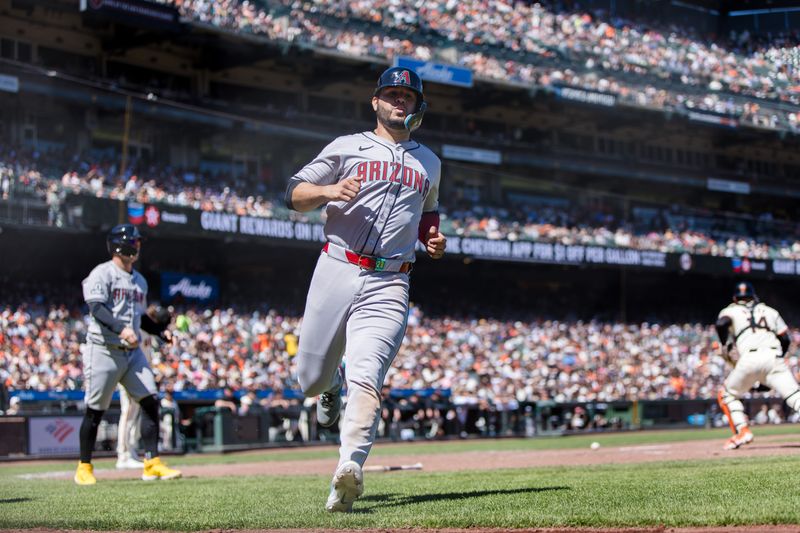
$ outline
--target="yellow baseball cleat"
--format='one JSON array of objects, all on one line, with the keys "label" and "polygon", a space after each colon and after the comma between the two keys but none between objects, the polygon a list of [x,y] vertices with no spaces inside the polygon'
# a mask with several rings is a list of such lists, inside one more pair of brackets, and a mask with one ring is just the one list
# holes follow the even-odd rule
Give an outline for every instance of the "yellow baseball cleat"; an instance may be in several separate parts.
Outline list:
[{"label": "yellow baseball cleat", "polygon": [[96,485],[96,479],[93,473],[93,465],[90,463],[86,463],[80,462],[74,476],[74,482],[79,485]]},{"label": "yellow baseball cleat", "polygon": [[176,479],[181,477],[182,473],[178,470],[169,468],[161,461],[160,457],[155,457],[151,459],[145,459],[142,479],[146,481]]}]

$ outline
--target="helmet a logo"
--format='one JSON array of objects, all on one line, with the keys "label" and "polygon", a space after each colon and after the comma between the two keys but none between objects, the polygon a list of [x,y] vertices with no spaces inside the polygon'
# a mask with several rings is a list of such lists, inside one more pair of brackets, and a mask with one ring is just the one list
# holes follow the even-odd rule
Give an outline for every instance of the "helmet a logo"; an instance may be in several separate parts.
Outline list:
[{"label": "helmet a logo", "polygon": [[744,296],[747,295],[748,291],[747,289],[747,285],[743,283],[739,284],[739,294],[740,296]]},{"label": "helmet a logo", "polygon": [[408,85],[411,85],[411,83],[409,71],[405,70],[400,71],[392,72],[393,83]]}]

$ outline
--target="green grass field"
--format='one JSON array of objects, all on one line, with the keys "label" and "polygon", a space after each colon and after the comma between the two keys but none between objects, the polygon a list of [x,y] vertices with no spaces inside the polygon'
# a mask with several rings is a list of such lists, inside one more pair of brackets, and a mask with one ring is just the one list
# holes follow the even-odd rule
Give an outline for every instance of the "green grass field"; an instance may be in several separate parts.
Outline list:
[{"label": "green grass field", "polygon": [[[216,478],[192,478],[148,484],[137,480],[103,480],[95,487],[77,487],[68,479],[21,479],[18,474],[74,468],[74,462],[27,465],[8,464],[0,467],[0,528],[49,527],[71,529],[129,530],[154,529],[173,530],[275,528],[517,527],[576,526],[689,526],[751,524],[800,524],[800,456],[744,458],[732,455],[709,461],[670,462],[447,473],[411,472],[366,475],[366,492],[351,515],[330,515],[323,510],[329,476],[263,476]],[[583,447],[596,440],[607,446],[676,442],[693,439],[709,439],[709,446],[718,446],[724,430],[692,430],[513,440],[432,443],[411,448],[375,446],[374,457],[411,453],[457,453],[461,451],[510,449],[519,450]],[[331,449],[297,449],[278,453],[175,457],[169,463],[178,465],[333,457]],[[798,441],[797,426],[759,427],[759,435],[787,434],[787,440]],[[111,461],[98,461],[98,468],[108,467]]]}]

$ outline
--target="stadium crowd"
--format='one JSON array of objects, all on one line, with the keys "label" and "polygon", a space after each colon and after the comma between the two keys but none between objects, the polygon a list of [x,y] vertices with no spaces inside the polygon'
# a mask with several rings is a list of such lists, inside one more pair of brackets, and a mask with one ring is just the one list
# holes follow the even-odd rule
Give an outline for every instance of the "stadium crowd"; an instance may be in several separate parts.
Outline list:
[{"label": "stadium crowd", "polygon": [[[386,380],[393,389],[449,389],[454,404],[473,404],[480,401],[506,405],[527,401],[548,400],[571,402],[682,398],[713,398],[728,370],[717,352],[714,327],[697,324],[629,324],[592,321],[521,320],[427,315],[418,307],[412,306],[405,340]],[[252,390],[297,390],[293,361],[302,327],[299,317],[285,315],[273,309],[178,309],[174,323],[175,342],[152,351],[152,364],[160,384],[175,391],[215,389]],[[85,334],[87,318],[80,306],[50,305],[51,294],[32,299],[28,304],[0,306],[0,378],[9,390],[79,390],[82,386],[80,345]],[[793,346],[786,363],[797,369],[800,331],[792,330]]]},{"label": "stadium crowd", "polygon": [[[346,54],[392,59],[395,55],[409,55],[425,61],[435,57],[470,68],[480,77],[551,88],[565,85],[614,94],[620,101],[638,106],[687,111],[706,111],[736,117],[744,124],[800,131],[800,113],[779,103],[800,104],[800,37],[797,33],[772,35],[766,42],[744,31],[722,39],[694,35],[689,29],[673,27],[656,29],[658,21],[644,23],[580,11],[561,11],[541,3],[501,0],[496,2],[439,0],[421,3],[412,0],[370,1],[278,0],[265,9],[248,0],[160,0],[178,7],[182,15],[190,20],[240,32],[260,34],[274,40],[333,49]],[[363,23],[354,29],[354,21]]]},{"label": "stadium crowd", "polygon": [[[569,203],[563,206],[537,206],[519,203],[498,207],[467,202],[442,207],[444,233],[464,237],[481,237],[491,239],[525,240],[572,245],[591,245],[730,257],[748,257],[752,259],[800,259],[800,224],[775,219],[768,212],[756,218],[670,207],[635,209],[627,218],[613,209],[586,208]],[[324,212],[299,213],[286,209],[279,195],[266,188],[267,179],[238,178],[230,175],[152,165],[148,166],[134,164],[125,177],[119,177],[116,158],[102,159],[67,157],[62,154],[0,146],[0,192],[5,200],[11,193],[29,193],[44,199],[50,208],[49,224],[62,225],[64,217],[58,208],[67,194],[88,194],[93,196],[147,203],[158,202],[208,211],[224,211],[244,215],[317,222],[324,220]]]},{"label": "stadium crowd", "polygon": [[[224,174],[172,168],[168,166],[140,165],[134,161],[123,179],[119,175],[118,158],[68,156],[60,150],[43,151],[0,145],[0,191],[3,199],[8,199],[13,192],[40,196],[52,204],[67,194],[85,194],[105,198],[146,202],[158,202],[208,211],[222,211],[266,217],[273,217],[273,200],[265,198],[267,177],[246,179]],[[251,194],[242,194],[242,190],[248,190]]]},{"label": "stadium crowd", "polygon": [[692,254],[759,259],[800,259],[800,226],[793,223],[775,220],[767,213],[755,218],[732,214],[715,213],[675,206],[634,208],[628,219],[611,209],[591,209],[578,206],[559,207],[522,204],[499,207],[471,204],[448,209],[444,227],[446,232],[466,237],[483,237],[491,239],[526,240],[572,245],[584,245],[631,248],[672,253],[688,252]]}]

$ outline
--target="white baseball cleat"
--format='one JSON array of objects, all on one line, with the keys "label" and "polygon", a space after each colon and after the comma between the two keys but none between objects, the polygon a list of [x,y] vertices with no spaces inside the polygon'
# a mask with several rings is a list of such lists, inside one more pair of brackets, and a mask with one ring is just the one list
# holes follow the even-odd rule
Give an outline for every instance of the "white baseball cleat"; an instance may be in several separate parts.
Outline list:
[{"label": "white baseball cleat", "polygon": [[116,464],[116,469],[141,469],[144,467],[144,463],[138,460],[130,455],[126,455],[122,454],[124,455],[119,455]]},{"label": "white baseball cleat", "polygon": [[326,504],[326,510],[329,512],[351,512],[353,503],[358,498],[363,494],[363,473],[360,465],[353,461],[347,461],[337,468],[331,483],[331,491]]},{"label": "white baseball cleat", "polygon": [[726,442],[724,446],[724,450],[733,450],[750,443],[754,440],[754,436],[748,427],[743,427],[737,434],[730,438]]}]

